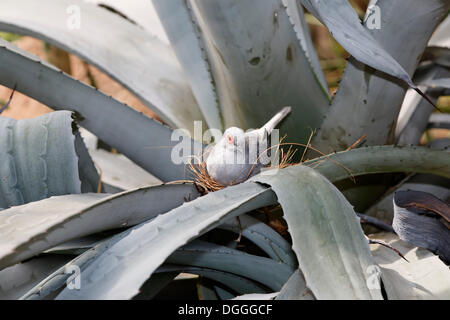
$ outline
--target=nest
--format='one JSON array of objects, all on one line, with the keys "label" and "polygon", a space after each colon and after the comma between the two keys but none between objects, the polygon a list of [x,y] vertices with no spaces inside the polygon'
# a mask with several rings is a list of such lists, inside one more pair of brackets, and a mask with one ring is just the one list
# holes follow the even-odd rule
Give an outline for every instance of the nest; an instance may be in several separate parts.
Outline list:
[{"label": "nest", "polygon": [[[279,158],[279,164],[273,167],[281,169],[294,165],[302,164],[307,161],[306,153],[309,149],[319,154],[349,172],[351,177],[352,177],[350,170],[346,168],[341,164],[329,158],[326,154],[315,148],[311,144],[312,138],[316,132],[312,131],[308,140],[307,144],[293,143],[287,143],[283,142],[287,136],[282,137],[279,142],[279,143],[266,149],[263,154],[275,149],[275,157]],[[194,156],[191,159],[196,159],[199,164],[196,164],[191,161],[188,165],[188,168],[192,175],[194,183],[202,194],[206,194],[210,192],[214,192],[222,189],[226,187],[215,180],[208,174],[205,162]],[[305,147],[302,155],[300,161],[296,162],[294,161],[294,157],[297,152],[299,147]],[[353,149],[359,145],[367,137],[364,135],[353,144],[346,151]],[[319,165],[323,160],[312,163],[313,168]],[[250,176],[256,164],[256,162],[248,173],[248,178]]]},{"label": "nest", "polygon": [[200,193],[204,194],[220,190],[226,187],[221,184],[210,177],[207,171],[206,167],[206,163],[204,161],[199,164],[195,164],[191,162],[188,165],[188,167],[191,172],[193,176],[194,182],[198,189],[199,189]]},{"label": "nest", "polygon": [[[314,168],[327,159],[346,170],[349,171],[351,176],[351,172],[341,164],[331,159],[325,154],[310,145],[314,133],[312,131],[307,143],[308,144],[288,143],[282,143],[286,136],[285,136],[280,139],[279,143],[265,150],[264,153],[272,149],[275,149],[275,157],[278,157],[279,161],[278,165],[274,167],[282,169],[294,165],[302,164],[307,161],[306,156],[306,152],[309,150],[315,151],[326,158],[310,164]],[[188,169],[192,173],[194,183],[201,194],[206,194],[210,192],[214,192],[225,188],[225,186],[216,181],[208,174],[205,162],[196,157],[191,157],[191,159],[195,159],[200,164],[195,164],[191,161],[188,165]],[[274,207],[265,207],[260,209],[267,219],[267,224],[283,237],[288,238],[287,226],[284,220],[272,214],[272,209],[279,209],[279,204]],[[294,161],[294,157],[298,151],[298,147],[305,147],[302,155],[300,161],[296,162]],[[365,136],[363,136],[347,149],[347,151],[352,149],[359,145],[364,140]],[[254,167],[254,165],[248,174],[250,176]],[[258,158],[256,162],[260,159]]]},{"label": "nest", "polygon": [[[208,174],[205,161],[200,162],[198,157],[192,156],[191,159],[195,159],[200,164],[196,164],[192,161],[188,164],[188,168],[192,175],[194,182],[201,193],[204,194],[220,190],[226,187],[215,180]],[[286,143],[282,143],[286,136],[280,139],[279,143],[264,150],[263,154],[268,152],[273,149],[275,149],[275,157],[278,157],[280,163],[274,168],[284,168],[304,162],[305,155],[307,150],[310,145],[310,141],[313,134],[312,132],[307,145],[303,145],[306,147],[300,162],[294,162],[293,160],[298,148],[294,148],[294,144]],[[258,158],[248,174],[248,178],[250,176],[259,158]],[[286,149],[282,147],[290,146]]]}]

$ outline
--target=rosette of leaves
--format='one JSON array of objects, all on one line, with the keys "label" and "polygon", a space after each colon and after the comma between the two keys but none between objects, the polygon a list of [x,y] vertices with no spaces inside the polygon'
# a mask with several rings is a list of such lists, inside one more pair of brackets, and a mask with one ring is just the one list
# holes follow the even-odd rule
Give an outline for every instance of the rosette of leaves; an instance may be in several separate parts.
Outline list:
[{"label": "rosette of leaves", "polygon": [[[251,294],[288,299],[365,299],[428,298],[423,295],[410,295],[416,276],[400,281],[394,274],[417,272],[424,261],[414,261],[410,268],[400,263],[401,258],[369,246],[354,208],[379,185],[386,187],[380,173],[417,173],[396,187],[415,182],[423,189],[438,188],[447,196],[450,156],[443,140],[434,148],[387,146],[394,143],[416,144],[429,123],[432,106],[408,92],[418,87],[434,102],[448,91],[448,23],[443,21],[450,7],[449,1],[389,0],[372,1],[383,15],[381,29],[368,29],[347,1],[285,0],[161,0],[132,2],[102,1],[121,15],[88,2],[70,0],[3,0],[0,4],[0,30],[34,36],[81,57],[125,86],[154,111],[165,124],[147,117],[5,41],[0,41],[0,83],[23,93],[56,110],[76,111],[78,123],[140,167],[108,153],[107,157],[118,175],[122,164],[127,163],[121,174],[126,178],[144,170],[164,183],[150,186],[136,183],[136,187],[107,186],[108,193],[98,192],[99,179],[74,128],[69,112],[56,112],[42,118],[17,121],[2,118],[2,180],[1,199],[5,200],[0,217],[0,297],[14,299],[146,299],[168,294],[170,286],[198,284],[198,293],[201,298],[226,299]],[[339,151],[334,155],[318,158],[308,153],[309,161],[255,177],[250,181],[201,196],[190,181],[184,164],[171,161],[172,149],[179,141],[171,140],[173,129],[181,128],[193,132],[193,121],[203,121],[204,127],[222,130],[230,126],[258,127],[283,105],[292,105],[293,112],[280,129],[292,141],[306,144],[311,128],[318,129],[311,143],[323,151]],[[351,54],[337,94],[332,99],[305,20],[305,9],[328,28],[337,41]],[[443,298],[448,297],[448,269],[432,255],[433,275],[442,281],[420,284]],[[379,212],[387,193],[365,212],[391,224],[393,216],[392,201],[381,217]],[[348,188],[345,181],[371,174],[373,185],[357,183]],[[364,133],[366,147],[347,151]],[[89,151],[96,162],[105,161],[95,148]],[[202,141],[188,140],[193,147],[202,149]],[[369,8],[365,21],[369,22],[374,11]],[[185,273],[199,276],[189,278],[177,276]],[[272,229],[274,221],[284,228]],[[108,171],[100,176],[105,182]],[[241,234],[239,245],[234,240]]]}]

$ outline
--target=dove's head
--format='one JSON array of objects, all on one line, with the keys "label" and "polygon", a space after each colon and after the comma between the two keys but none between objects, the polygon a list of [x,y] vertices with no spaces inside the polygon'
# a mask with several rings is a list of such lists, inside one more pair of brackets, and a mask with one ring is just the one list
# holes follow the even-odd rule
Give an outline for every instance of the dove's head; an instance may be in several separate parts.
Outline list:
[{"label": "dove's head", "polygon": [[235,127],[229,127],[224,133],[222,138],[219,143],[220,147],[225,148],[232,151],[237,150],[244,150],[245,146],[245,134],[243,130],[239,128]]}]

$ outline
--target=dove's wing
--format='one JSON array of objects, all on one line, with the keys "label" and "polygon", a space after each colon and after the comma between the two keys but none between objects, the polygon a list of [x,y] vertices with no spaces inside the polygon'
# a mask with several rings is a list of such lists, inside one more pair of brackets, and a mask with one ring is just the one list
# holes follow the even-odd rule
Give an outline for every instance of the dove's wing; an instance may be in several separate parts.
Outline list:
[{"label": "dove's wing", "polygon": [[273,130],[291,111],[291,107],[285,107],[279,112],[260,129],[264,130],[270,135]]}]

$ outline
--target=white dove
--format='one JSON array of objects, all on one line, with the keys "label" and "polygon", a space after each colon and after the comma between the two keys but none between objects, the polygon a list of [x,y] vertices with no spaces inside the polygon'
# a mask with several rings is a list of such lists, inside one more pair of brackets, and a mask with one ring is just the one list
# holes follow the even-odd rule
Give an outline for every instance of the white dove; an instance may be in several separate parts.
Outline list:
[{"label": "white dove", "polygon": [[260,158],[262,152],[265,152],[268,147],[268,138],[274,129],[291,111],[291,107],[285,107],[279,112],[260,129],[253,130],[245,133],[242,129],[235,127],[231,127],[226,130],[220,140],[211,148],[207,151],[206,168],[209,176],[217,182],[225,186],[237,184],[260,172],[261,168],[268,163],[261,163]]}]

